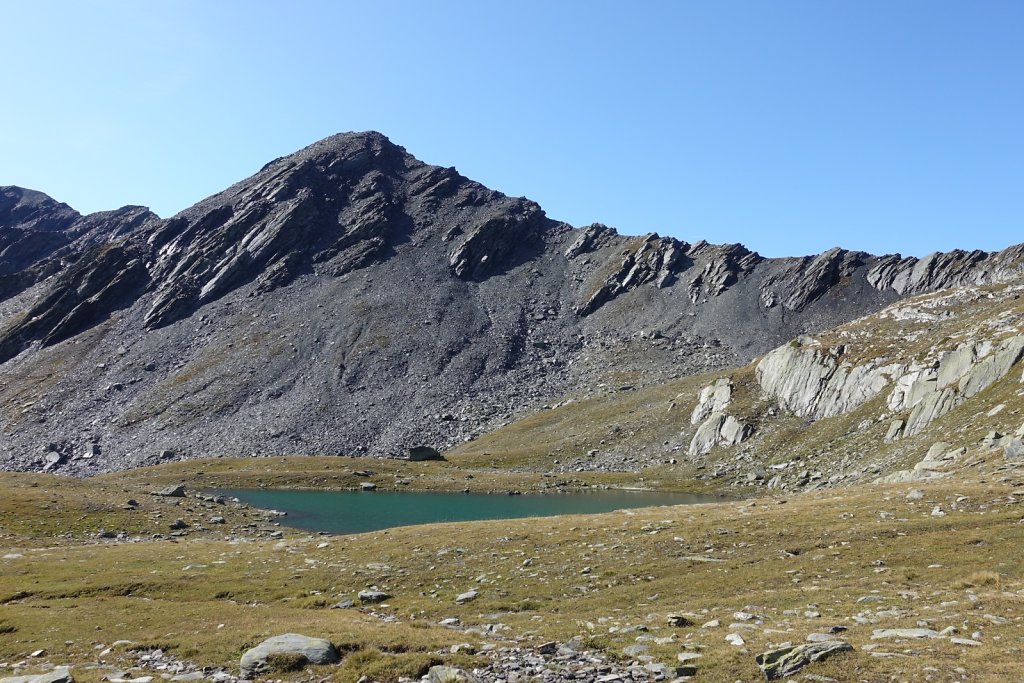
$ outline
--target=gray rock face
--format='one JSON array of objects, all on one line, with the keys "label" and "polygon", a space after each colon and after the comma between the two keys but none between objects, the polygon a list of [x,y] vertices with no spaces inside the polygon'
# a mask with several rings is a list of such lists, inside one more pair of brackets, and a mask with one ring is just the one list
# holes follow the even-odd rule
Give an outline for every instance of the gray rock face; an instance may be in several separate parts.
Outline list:
[{"label": "gray rock face", "polygon": [[734,417],[720,412],[714,412],[699,426],[689,445],[688,452],[691,456],[705,454],[717,445],[728,447],[736,445],[746,440],[752,433],[751,428]]},{"label": "gray rock face", "polygon": [[889,400],[890,407],[896,410],[911,409],[902,435],[911,436],[920,432],[935,420],[1005,377],[1024,355],[1024,336],[1017,335],[1004,340],[994,347],[990,342],[963,343],[955,350],[940,357],[937,367],[914,369],[898,382]]},{"label": "gray rock face", "polygon": [[246,679],[268,670],[268,659],[275,655],[298,656],[310,664],[333,664],[340,660],[339,653],[331,642],[318,638],[313,638],[298,634],[282,634],[268,639],[243,654],[240,661],[241,674]]},{"label": "gray rock face", "polygon": [[698,403],[691,415],[690,422],[694,425],[701,423],[709,417],[712,413],[725,411],[731,399],[732,393],[732,381],[728,378],[719,378],[710,385],[703,388],[698,397]]},{"label": "gray rock face", "polygon": [[820,349],[812,339],[803,338],[777,348],[765,356],[758,364],[756,370],[757,379],[764,391],[778,400],[780,406],[797,415],[819,419],[847,413],[878,395],[888,384],[893,367],[877,367],[870,365],[853,365],[842,362],[843,349]]},{"label": "gray rock face", "polygon": [[[409,443],[428,443],[442,450],[606,380],[611,365],[636,373],[638,385],[741,364],[805,331],[824,329],[879,309],[905,293],[958,281],[998,281],[1024,258],[1020,250],[918,261],[835,250],[804,259],[765,259],[739,245],[692,244],[660,236],[627,237],[599,224],[580,230],[548,218],[535,203],[490,190],[450,169],[423,164],[376,132],[336,135],[268,164],[260,172],[166,220],[136,206],[84,217],[41,194],[18,188],[0,188],[0,410],[12,417],[4,427],[0,466],[9,469],[42,469],[38,443],[58,442],[67,459],[51,468],[64,473],[86,474],[157,462],[160,448],[180,459],[211,455],[337,454],[403,457]],[[824,414],[837,399],[825,395],[808,408]],[[867,375],[846,380],[851,385],[874,386]],[[83,442],[98,446],[92,458],[83,458]]]},{"label": "gray rock face", "polygon": [[728,447],[744,442],[753,433],[750,427],[734,417],[725,413],[732,396],[732,381],[728,378],[720,378],[702,389],[698,397],[698,402],[691,415],[691,424],[701,423],[691,440],[688,451],[690,456],[703,455],[717,445]]},{"label": "gray rock face", "polygon": [[852,651],[854,647],[843,641],[834,640],[821,642],[808,643],[774,650],[760,654],[756,658],[756,662],[765,675],[768,681],[779,680],[793,675],[811,663],[824,660],[838,653]]},{"label": "gray rock face", "polygon": [[915,294],[958,286],[986,284],[1002,281],[1019,274],[1019,265],[1024,254],[1024,245],[1016,245],[995,253],[956,250],[946,253],[934,253],[922,259],[913,257],[885,256],[875,260],[867,272],[868,283],[880,290],[891,289],[901,295]]}]

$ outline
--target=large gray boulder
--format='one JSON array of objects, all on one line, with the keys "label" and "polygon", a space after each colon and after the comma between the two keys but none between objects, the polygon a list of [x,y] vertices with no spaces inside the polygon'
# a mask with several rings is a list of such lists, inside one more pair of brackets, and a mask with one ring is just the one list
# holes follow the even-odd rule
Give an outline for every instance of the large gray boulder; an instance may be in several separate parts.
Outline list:
[{"label": "large gray boulder", "polygon": [[250,678],[269,669],[268,660],[275,656],[300,658],[301,664],[336,664],[340,658],[338,651],[332,643],[324,639],[310,637],[298,634],[290,633],[269,638],[243,654],[240,661],[241,674],[243,678]]}]

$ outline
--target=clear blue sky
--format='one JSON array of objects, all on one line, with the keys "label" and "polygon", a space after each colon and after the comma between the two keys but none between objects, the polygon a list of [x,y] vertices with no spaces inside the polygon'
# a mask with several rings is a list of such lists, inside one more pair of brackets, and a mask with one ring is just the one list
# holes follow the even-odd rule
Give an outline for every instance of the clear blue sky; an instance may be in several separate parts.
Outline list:
[{"label": "clear blue sky", "polygon": [[655,231],[691,241],[742,242],[768,256],[814,253],[836,245],[879,253],[923,254],[956,247],[993,249],[1024,240],[1024,9],[1022,1],[868,0],[649,2],[558,1],[304,1],[0,1],[0,183],[38,188],[86,213],[135,202],[168,216],[258,170],[264,163],[338,131],[377,129],[426,162],[447,165],[500,191],[537,200],[551,216],[578,225],[601,221],[633,234]]}]

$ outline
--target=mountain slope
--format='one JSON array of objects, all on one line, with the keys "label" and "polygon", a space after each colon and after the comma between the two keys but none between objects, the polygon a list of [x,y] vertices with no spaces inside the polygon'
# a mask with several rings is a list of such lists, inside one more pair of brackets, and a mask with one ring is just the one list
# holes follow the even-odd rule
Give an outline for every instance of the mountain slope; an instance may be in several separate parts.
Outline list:
[{"label": "mountain slope", "polygon": [[655,235],[628,238],[600,224],[581,229],[548,218],[536,203],[494,192],[448,169],[423,164],[376,132],[337,135],[265,166],[259,173],[165,221],[136,206],[84,218],[41,194],[5,187],[0,216],[0,333],[0,464],[15,469],[43,467],[73,472],[116,469],[165,457],[293,453],[399,455],[418,442],[444,448],[492,430],[567,394],[596,395],[623,385],[648,386],[711,369],[737,366],[800,334],[819,331],[870,313],[906,295],[956,285],[1002,282],[1019,274],[1024,245],[996,253],[954,252],[921,259],[874,256],[837,249],[813,257],[767,260],[739,245],[691,244]]}]

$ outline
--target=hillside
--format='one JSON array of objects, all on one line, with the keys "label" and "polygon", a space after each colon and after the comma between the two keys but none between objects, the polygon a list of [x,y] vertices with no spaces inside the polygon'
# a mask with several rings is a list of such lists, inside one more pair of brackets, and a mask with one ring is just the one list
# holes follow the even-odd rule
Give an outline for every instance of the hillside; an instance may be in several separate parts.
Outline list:
[{"label": "hillside", "polygon": [[764,490],[796,491],[877,481],[912,482],[941,477],[963,469],[976,449],[999,452],[1016,461],[1024,457],[1024,285],[1020,279],[1006,284],[958,288],[904,299],[876,313],[812,336],[807,334],[777,347],[749,365],[630,390],[608,390],[599,397],[573,397],[453,450],[449,459],[466,466],[494,465],[570,473],[602,471],[639,472],[650,487],[674,486],[690,478],[716,489],[749,492]]},{"label": "hillside", "polygon": [[576,228],[549,218],[537,204],[487,189],[450,169],[427,165],[377,133],[340,134],[268,164],[257,174],[166,220],[136,206],[85,217],[37,192],[4,187],[0,211],[0,465],[7,469],[41,469],[86,474],[173,459],[226,455],[319,454],[402,456],[410,445],[425,444],[448,449],[535,413],[547,404],[663,385],[695,374],[740,366],[799,335],[814,334],[878,310],[904,297],[948,287],[1006,282],[1019,274],[1024,245],[996,253],[954,252],[918,259],[834,250],[812,257],[765,259],[739,245],[692,244],[654,234],[630,238],[602,225]]}]

